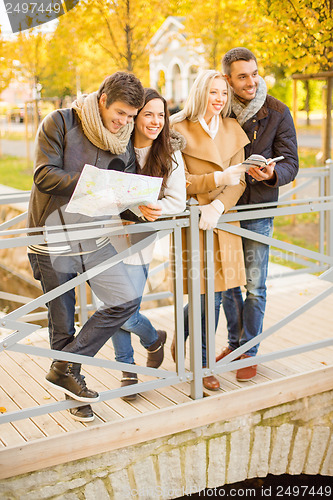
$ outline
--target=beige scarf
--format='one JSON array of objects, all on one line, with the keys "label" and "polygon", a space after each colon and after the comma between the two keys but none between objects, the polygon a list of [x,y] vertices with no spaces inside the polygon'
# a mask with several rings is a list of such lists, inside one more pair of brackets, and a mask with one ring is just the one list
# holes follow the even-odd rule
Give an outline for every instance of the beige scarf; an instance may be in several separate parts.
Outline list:
[{"label": "beige scarf", "polygon": [[263,105],[266,99],[267,95],[267,87],[265,82],[262,77],[259,76],[259,84],[254,99],[245,104],[238,100],[236,95],[233,92],[231,102],[232,110],[235,115],[238,122],[242,127],[245,122],[255,115]]},{"label": "beige scarf", "polygon": [[109,150],[111,153],[119,155],[125,152],[134,126],[134,123],[129,123],[123,127],[116,133],[111,133],[103,124],[99,110],[97,95],[97,91],[89,94],[83,95],[76,99],[72,105],[72,107],[77,113],[81,122],[84,134],[95,146],[103,150]]}]

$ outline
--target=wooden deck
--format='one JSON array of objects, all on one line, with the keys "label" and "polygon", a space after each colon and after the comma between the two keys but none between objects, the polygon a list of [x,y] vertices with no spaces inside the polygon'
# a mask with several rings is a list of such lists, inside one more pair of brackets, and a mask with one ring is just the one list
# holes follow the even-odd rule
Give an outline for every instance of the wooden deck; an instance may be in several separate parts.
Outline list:
[{"label": "wooden deck", "polygon": [[[254,380],[245,383],[237,382],[233,371],[220,375],[221,389],[216,392],[205,391],[206,400],[191,401],[189,383],[185,382],[176,385],[142,393],[134,402],[125,402],[119,398],[94,404],[95,421],[87,424],[74,421],[67,410],[0,425],[0,477],[6,477],[64,462],[71,460],[155,438],[168,432],[176,432],[199,425],[211,423],[216,417],[207,408],[226,408],[225,404],[228,400],[228,410],[221,414],[219,418],[230,418],[234,415],[255,410],[306,395],[308,390],[319,392],[333,388],[332,374],[333,366],[333,346],[271,362],[259,366],[257,375]],[[50,359],[11,352],[0,353],[0,405],[5,412],[41,405],[62,399],[61,393],[46,386],[44,378],[50,363]],[[261,343],[260,354],[333,337],[332,311],[333,299],[332,295]],[[296,276],[268,281],[268,299],[265,322],[266,329],[319,293],[329,288],[331,284],[309,275]],[[174,330],[173,306],[144,311],[156,327],[167,331],[168,336],[163,366],[167,371],[175,369],[169,350]],[[120,372],[86,366],[84,371],[88,386],[100,391],[119,387]],[[42,347],[48,347],[47,331],[43,329],[32,334],[25,342]],[[222,313],[216,339],[216,353],[226,344],[226,333],[225,320]],[[146,352],[139,343],[137,337],[133,335],[136,363],[144,366],[146,361]],[[108,359],[115,359],[111,341],[97,355]],[[48,459],[43,458],[43,449],[47,442]],[[103,429],[103,436],[96,440],[99,429]],[[161,423],[154,429],[157,414]],[[69,442],[72,447],[70,456],[66,450]],[[139,382],[149,378],[139,375]],[[114,436],[106,443],[106,435]],[[72,440],[66,439],[71,434]]]}]

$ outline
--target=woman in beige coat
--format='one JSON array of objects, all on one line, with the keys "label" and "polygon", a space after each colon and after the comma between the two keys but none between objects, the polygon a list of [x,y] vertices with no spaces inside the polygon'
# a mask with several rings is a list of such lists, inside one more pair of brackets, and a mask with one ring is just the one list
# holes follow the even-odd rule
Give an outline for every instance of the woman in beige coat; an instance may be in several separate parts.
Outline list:
[{"label": "woman in beige coat", "polygon": [[[230,88],[225,78],[220,72],[213,70],[206,70],[201,72],[194,83],[182,112],[173,115],[171,121],[173,128],[185,137],[187,144],[183,152],[187,182],[187,195],[194,198],[199,202],[201,214],[199,224],[200,231],[202,330],[202,356],[203,366],[206,366],[205,297],[204,265],[203,258],[203,230],[216,228],[220,215],[234,207],[245,189],[244,166],[240,165],[244,158],[244,146],[249,142],[247,136],[235,119],[228,118],[230,110]],[[246,280],[241,237],[216,229],[214,233],[215,295],[215,324],[217,328],[222,297],[222,291],[237,286],[245,285]],[[216,377],[210,376],[203,379],[204,387],[213,390],[219,389],[219,383]],[[188,306],[185,306],[185,341],[188,335]],[[184,260],[184,276],[187,277],[187,266]],[[175,343],[172,343],[172,353],[174,358]]]}]

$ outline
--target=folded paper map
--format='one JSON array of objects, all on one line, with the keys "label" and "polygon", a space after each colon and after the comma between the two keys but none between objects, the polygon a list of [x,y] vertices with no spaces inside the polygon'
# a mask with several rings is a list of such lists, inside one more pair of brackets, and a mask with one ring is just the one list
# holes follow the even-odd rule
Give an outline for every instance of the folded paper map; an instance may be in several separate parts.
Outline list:
[{"label": "folded paper map", "polygon": [[74,192],[66,208],[66,212],[74,213],[78,213],[92,217],[111,215],[116,215],[124,211],[129,208],[156,202],[161,188],[162,178],[146,176],[110,170],[100,169],[91,165],[85,164]]}]

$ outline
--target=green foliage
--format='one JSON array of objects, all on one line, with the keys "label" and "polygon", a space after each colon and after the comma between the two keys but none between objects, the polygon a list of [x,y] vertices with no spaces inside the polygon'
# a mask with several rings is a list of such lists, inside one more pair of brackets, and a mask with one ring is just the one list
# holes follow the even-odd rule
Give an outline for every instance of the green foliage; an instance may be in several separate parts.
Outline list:
[{"label": "green foliage", "polygon": [[277,80],[274,85],[274,86],[269,89],[269,93],[273,96],[280,100],[284,103],[290,108],[292,107],[292,83],[290,79],[280,79],[282,80]]},{"label": "green foliage", "polygon": [[27,160],[24,158],[20,158],[12,156],[5,155],[0,157],[0,174],[1,184],[25,191],[31,189],[33,182],[33,162],[31,161],[29,167],[27,164]]}]

